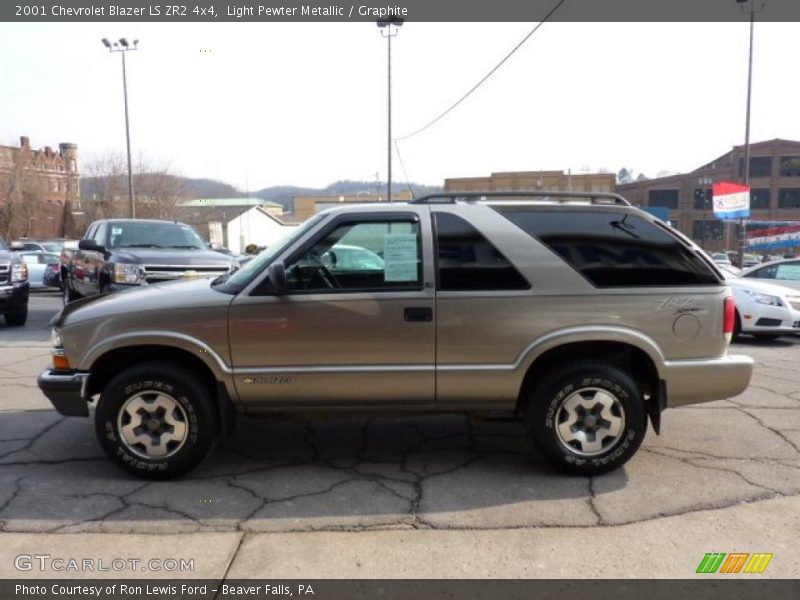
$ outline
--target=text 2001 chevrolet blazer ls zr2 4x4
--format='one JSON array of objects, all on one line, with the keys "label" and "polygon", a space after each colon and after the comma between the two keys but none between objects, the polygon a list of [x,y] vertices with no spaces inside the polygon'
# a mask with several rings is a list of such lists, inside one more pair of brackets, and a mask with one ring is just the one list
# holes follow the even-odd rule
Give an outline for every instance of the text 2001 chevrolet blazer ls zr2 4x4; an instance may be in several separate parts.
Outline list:
[{"label": "text 2001 chevrolet blazer ls zr2 4x4", "polygon": [[432,196],[404,204],[359,205],[332,209],[313,217],[282,243],[266,251],[236,273],[214,279],[151,285],[130,292],[80,300],[65,307],[53,323],[54,366],[40,375],[39,385],[61,414],[89,416],[88,403],[96,399],[96,432],[107,456],[125,470],[150,479],[183,475],[201,462],[219,438],[231,431],[238,411],[252,413],[387,411],[401,412],[506,411],[524,419],[534,443],[555,466],[579,474],[601,473],[622,465],[635,453],[645,435],[648,417],[657,432],[663,408],[733,397],[747,388],[752,372],[752,358],[727,354],[735,309],[731,293],[715,266],[689,240],[617,196],[548,193],[504,196],[489,194]]}]

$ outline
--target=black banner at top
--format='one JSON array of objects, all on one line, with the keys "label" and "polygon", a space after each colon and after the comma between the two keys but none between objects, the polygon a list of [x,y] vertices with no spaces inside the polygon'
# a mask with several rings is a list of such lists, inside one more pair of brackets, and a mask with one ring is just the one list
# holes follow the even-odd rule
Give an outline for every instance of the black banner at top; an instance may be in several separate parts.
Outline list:
[{"label": "black banner at top", "polygon": [[0,21],[37,22],[193,22],[365,22],[394,17],[419,22],[539,22],[557,6],[549,20],[567,22],[716,22],[749,20],[751,10],[758,21],[800,22],[800,0],[383,0],[222,0],[172,0],[165,2],[154,0],[3,0],[0,4]]}]

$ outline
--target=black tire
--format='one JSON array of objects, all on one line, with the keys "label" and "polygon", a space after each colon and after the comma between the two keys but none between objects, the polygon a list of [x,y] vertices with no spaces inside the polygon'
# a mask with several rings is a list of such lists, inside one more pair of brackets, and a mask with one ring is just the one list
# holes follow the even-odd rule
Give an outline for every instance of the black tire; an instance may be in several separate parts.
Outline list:
[{"label": "black tire", "polygon": [[753,336],[756,340],[763,341],[775,341],[783,335],[781,334],[768,334],[754,333]]},{"label": "black tire", "polygon": [[741,319],[737,309],[735,312],[734,325],[731,338],[732,341],[736,341],[740,336],[742,332],[741,327]]},{"label": "black tire", "polygon": [[28,307],[26,306],[22,310],[13,312],[5,313],[4,318],[7,326],[12,326],[16,327],[25,325],[28,315]]},{"label": "black tire", "polygon": [[[542,379],[532,390],[526,412],[528,430],[535,445],[553,466],[568,473],[582,475],[596,475],[613,470],[623,465],[634,455],[644,438],[647,427],[647,419],[641,394],[633,380],[624,372],[613,365],[596,361],[583,361],[556,370]],[[559,424],[564,425],[581,410],[586,416],[586,421],[575,422],[574,428],[590,427],[607,434],[600,438],[600,448],[582,452],[583,442],[564,440],[559,432]],[[604,406],[599,401],[588,414],[581,399],[589,405],[599,391],[605,393],[598,398],[609,403],[608,412],[595,416],[595,408]],[[608,427],[617,426],[618,434],[610,435],[604,416],[609,418]],[[568,402],[580,404],[571,414],[565,406]],[[580,398],[574,395],[581,391]]]},{"label": "black tire", "polygon": [[[95,415],[95,427],[99,442],[109,459],[122,469],[141,478],[161,480],[179,477],[189,472],[200,464],[213,448],[216,440],[217,428],[213,399],[204,382],[188,370],[167,364],[147,363],[128,368],[112,379],[102,392]],[[128,427],[133,431],[129,411],[123,407],[131,407],[138,395],[146,403],[152,402],[154,396],[166,397],[177,405],[170,414],[174,424],[184,422],[185,439],[175,447],[163,457],[148,456],[147,446],[135,448],[125,441],[122,429]],[[160,428],[150,435],[143,417],[137,428],[141,433],[154,436],[159,435]]]}]

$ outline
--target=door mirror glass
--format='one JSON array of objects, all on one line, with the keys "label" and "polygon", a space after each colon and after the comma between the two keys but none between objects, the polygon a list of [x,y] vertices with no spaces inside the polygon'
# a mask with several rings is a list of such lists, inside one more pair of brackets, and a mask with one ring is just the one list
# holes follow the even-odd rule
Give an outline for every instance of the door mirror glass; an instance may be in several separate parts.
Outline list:
[{"label": "door mirror glass", "polygon": [[268,268],[268,277],[276,294],[281,295],[285,293],[287,289],[287,282],[285,266],[283,262],[273,262]]}]

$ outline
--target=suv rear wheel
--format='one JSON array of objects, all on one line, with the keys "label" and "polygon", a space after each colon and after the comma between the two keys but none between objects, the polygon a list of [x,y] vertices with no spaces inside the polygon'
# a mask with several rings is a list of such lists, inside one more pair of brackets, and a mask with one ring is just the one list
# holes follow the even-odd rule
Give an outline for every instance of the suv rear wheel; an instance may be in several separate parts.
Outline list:
[{"label": "suv rear wheel", "polygon": [[167,479],[180,476],[192,470],[209,454],[215,442],[216,426],[212,399],[203,382],[190,372],[176,366],[148,363],[126,369],[114,378],[103,391],[95,416],[96,433],[106,455],[122,469],[140,477],[155,479]]},{"label": "suv rear wheel", "polygon": [[529,431],[536,446],[555,467],[574,474],[592,475],[607,472],[621,466],[633,456],[644,438],[647,424],[642,397],[636,385],[628,375],[615,366],[601,362],[587,361],[558,369],[535,385],[528,404],[526,417]]}]

